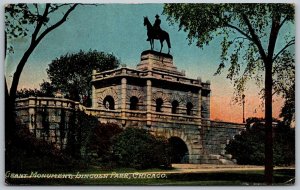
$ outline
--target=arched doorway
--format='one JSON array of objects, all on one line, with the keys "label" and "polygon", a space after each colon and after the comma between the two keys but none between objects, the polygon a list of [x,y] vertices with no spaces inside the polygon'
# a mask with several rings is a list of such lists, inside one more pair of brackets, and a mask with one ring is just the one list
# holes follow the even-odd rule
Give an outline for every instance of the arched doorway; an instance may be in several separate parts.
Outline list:
[{"label": "arched doorway", "polygon": [[171,163],[189,163],[189,154],[187,146],[183,140],[181,138],[177,137],[172,137],[168,139],[169,144],[171,149]]},{"label": "arched doorway", "polygon": [[108,96],[105,97],[103,101],[103,104],[106,109],[110,110],[114,110],[115,108],[115,103],[113,97],[108,95]]}]

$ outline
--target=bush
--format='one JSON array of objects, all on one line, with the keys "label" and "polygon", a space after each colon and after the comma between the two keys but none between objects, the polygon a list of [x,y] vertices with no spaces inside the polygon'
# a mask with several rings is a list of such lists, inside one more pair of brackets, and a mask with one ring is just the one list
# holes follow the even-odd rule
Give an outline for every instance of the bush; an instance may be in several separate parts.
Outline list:
[{"label": "bush", "polygon": [[18,130],[15,135],[15,138],[10,147],[11,149],[11,157],[6,159],[10,159],[11,165],[10,169],[15,172],[34,171],[60,171],[65,170],[67,171],[86,168],[86,164],[82,162],[78,161],[67,155],[62,153],[61,151],[51,144],[41,139],[37,139],[27,128],[23,127]]},{"label": "bush", "polygon": [[136,168],[137,169],[143,169],[161,167],[168,168],[171,166],[170,159],[170,150],[167,139],[161,138],[157,138],[149,133],[149,132],[143,129],[132,128],[128,128],[114,138],[113,145],[113,151],[117,162],[120,166]]},{"label": "bush", "polygon": [[[247,120],[246,130],[241,133],[240,135],[236,135],[234,140],[233,138],[226,147],[226,152],[232,155],[234,159],[236,159],[238,164],[260,165],[264,165],[265,151],[264,145],[265,143],[265,128],[263,119],[251,118]],[[289,165],[295,163],[295,135],[294,130],[286,126],[282,122],[276,121],[279,123],[273,126],[273,142],[274,165]]]},{"label": "bush", "polygon": [[96,158],[98,161],[107,162],[112,161],[113,157],[112,152],[112,138],[116,135],[123,131],[117,124],[111,123],[103,124],[105,123],[100,123],[100,124],[92,129],[92,132],[88,140],[85,151],[87,156],[91,159],[95,158],[95,154],[97,155]]}]

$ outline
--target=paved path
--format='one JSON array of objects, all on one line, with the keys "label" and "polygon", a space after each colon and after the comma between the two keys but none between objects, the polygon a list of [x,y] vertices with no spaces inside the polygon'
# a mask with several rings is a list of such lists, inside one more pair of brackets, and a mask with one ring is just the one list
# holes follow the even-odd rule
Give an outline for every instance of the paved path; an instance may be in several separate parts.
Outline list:
[{"label": "paved path", "polygon": [[[187,173],[192,172],[190,173],[197,172],[213,172],[232,171],[241,171],[245,170],[249,171],[254,170],[264,170],[264,166],[243,165],[218,165],[200,164],[172,164],[172,167],[175,169],[169,172],[172,173]],[[295,167],[291,166],[289,167],[276,167],[273,169],[295,169]]]}]

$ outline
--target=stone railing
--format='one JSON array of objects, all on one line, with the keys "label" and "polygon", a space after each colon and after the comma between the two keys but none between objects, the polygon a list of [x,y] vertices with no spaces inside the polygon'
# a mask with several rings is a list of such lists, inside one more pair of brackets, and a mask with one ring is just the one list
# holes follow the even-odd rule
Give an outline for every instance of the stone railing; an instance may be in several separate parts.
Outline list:
[{"label": "stone railing", "polygon": [[162,80],[174,82],[186,84],[200,86],[202,86],[206,89],[210,89],[210,83],[209,81],[205,82],[201,82],[201,79],[191,79],[183,76],[175,75],[177,74],[166,73],[162,71],[155,71],[151,70],[151,71],[146,70],[144,71],[124,67],[120,68],[103,72],[98,72],[94,71],[93,76],[93,80],[101,80],[115,77],[120,76],[126,76],[144,78],[144,77],[151,78],[161,79]]},{"label": "stone railing", "polygon": [[101,118],[110,118],[112,119],[121,118],[121,111],[117,110],[113,110],[99,109],[90,108],[86,108],[85,113],[91,115]]},{"label": "stone railing", "polygon": [[164,113],[152,112],[151,115],[152,120],[154,121],[166,123],[180,123],[193,124],[200,125],[202,119],[196,116],[191,116],[179,114],[172,114]]},{"label": "stone railing", "polygon": [[75,109],[79,109],[81,110],[86,109],[78,102],[77,102],[67,99],[62,98],[46,97],[27,97],[29,98],[17,99],[15,102],[16,109],[21,109],[36,107],[58,108]]},{"label": "stone railing", "polygon": [[129,119],[131,118],[135,118],[135,119],[137,118],[143,120],[147,119],[146,118],[146,111],[140,111],[130,110],[126,110],[125,113],[125,117]]}]

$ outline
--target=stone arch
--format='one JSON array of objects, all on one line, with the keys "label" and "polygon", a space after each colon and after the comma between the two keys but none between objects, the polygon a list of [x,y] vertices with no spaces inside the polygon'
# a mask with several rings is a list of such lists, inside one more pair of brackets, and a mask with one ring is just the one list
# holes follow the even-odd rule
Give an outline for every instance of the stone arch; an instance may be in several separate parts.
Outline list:
[{"label": "stone arch", "polygon": [[189,158],[190,152],[189,154],[188,148],[186,144],[181,138],[172,136],[168,140],[171,150],[171,163],[189,163]]},{"label": "stone arch", "polygon": [[130,98],[134,96],[138,98],[139,102],[143,102],[143,99],[144,97],[142,92],[136,88],[132,88],[134,89],[131,89],[127,95],[128,102],[129,100],[130,102]]},{"label": "stone arch", "polygon": [[186,145],[188,150],[189,156],[189,162],[191,163],[192,160],[191,160],[193,153],[193,144],[188,136],[183,130],[171,128],[166,128],[162,129],[159,127],[152,127],[153,131],[152,131],[155,136],[161,136],[167,139],[170,139],[172,137],[176,137],[181,139]]},{"label": "stone arch", "polygon": [[164,101],[162,102],[169,102],[170,98],[169,94],[165,93],[162,91],[158,91],[154,93],[153,94],[153,102],[156,103],[156,100],[160,98]]},{"label": "stone arch", "polygon": [[115,107],[118,101],[118,93],[117,93],[115,88],[111,87],[109,88],[108,88],[104,90],[99,93],[100,95],[98,101],[98,106],[102,108],[106,108],[105,107],[103,104],[104,100],[107,96],[111,96],[114,99]]},{"label": "stone arch", "polygon": [[103,101],[103,106],[107,109],[111,110],[115,110],[115,101],[112,96],[109,95],[105,97]]},{"label": "stone arch", "polygon": [[177,100],[180,105],[183,101],[184,103],[184,96],[182,96],[177,92],[176,92],[172,94],[170,98],[170,103],[171,103],[176,100],[176,102]]}]

